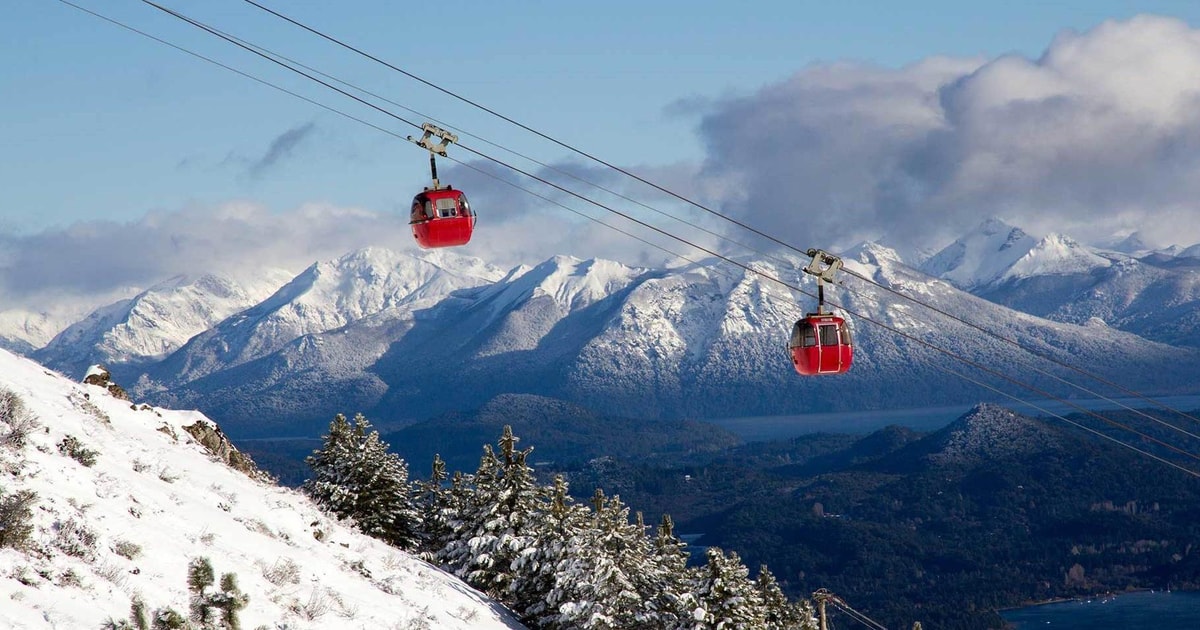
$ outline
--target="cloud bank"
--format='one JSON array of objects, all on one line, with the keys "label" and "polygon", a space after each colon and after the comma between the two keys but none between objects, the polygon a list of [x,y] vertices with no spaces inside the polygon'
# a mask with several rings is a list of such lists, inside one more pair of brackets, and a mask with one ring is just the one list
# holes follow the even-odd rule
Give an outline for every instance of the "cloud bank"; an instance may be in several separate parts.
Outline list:
[{"label": "cloud bank", "polygon": [[119,293],[130,288],[144,288],[176,275],[215,272],[241,278],[264,266],[298,271],[316,260],[334,257],[363,246],[380,245],[398,248],[412,247],[407,218],[361,210],[311,204],[286,213],[273,213],[263,206],[244,202],[232,202],[216,207],[193,207],[177,211],[151,213],[134,222],[91,221],[75,223],[68,228],[18,236],[0,234],[0,295],[6,307],[36,307],[47,301]]},{"label": "cloud bank", "polygon": [[699,127],[709,151],[701,177],[730,191],[721,201],[723,210],[804,246],[849,245],[858,240],[884,238],[899,245],[926,246],[941,244],[993,215],[1036,232],[1064,232],[1086,240],[1139,229],[1150,242],[1190,244],[1200,239],[1200,57],[1200,32],[1175,19],[1142,15],[1125,22],[1109,21],[1085,33],[1062,32],[1038,60],[1013,55],[990,60],[931,58],[896,70],[851,63],[814,66],[750,96],[711,103]]}]

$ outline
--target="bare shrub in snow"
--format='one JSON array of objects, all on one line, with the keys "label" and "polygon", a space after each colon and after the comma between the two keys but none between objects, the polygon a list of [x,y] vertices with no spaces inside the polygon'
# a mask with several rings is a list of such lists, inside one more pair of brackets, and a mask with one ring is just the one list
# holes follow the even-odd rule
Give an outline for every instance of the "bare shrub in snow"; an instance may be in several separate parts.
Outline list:
[{"label": "bare shrub in snow", "polygon": [[99,454],[98,452],[83,445],[78,439],[71,435],[67,435],[57,445],[59,453],[70,457],[85,466],[90,467],[94,465]]},{"label": "bare shrub in snow", "polygon": [[55,522],[56,535],[53,541],[53,545],[68,555],[82,559],[89,562],[94,561],[98,537],[96,533],[84,524],[72,518],[64,522]]},{"label": "bare shrub in snow", "polygon": [[6,388],[0,387],[0,445],[16,449],[20,449],[24,447],[30,434],[37,430],[40,425],[35,414],[27,408],[22,398],[14,392]]},{"label": "bare shrub in snow", "polygon": [[169,468],[169,467],[164,466],[158,470],[158,479],[167,483],[173,483],[179,479],[180,475]]},{"label": "bare shrub in snow", "polygon": [[119,589],[123,589],[128,581],[128,576],[122,567],[105,562],[94,567],[94,571],[96,575],[116,586]]},{"label": "bare shrub in snow", "polygon": [[242,523],[244,527],[249,530],[272,538],[278,538],[278,536],[271,530],[269,526],[258,519],[251,518],[249,519],[245,519],[237,518],[237,520]]},{"label": "bare shrub in snow", "polygon": [[134,471],[139,473],[144,472],[152,467],[151,464],[144,462],[139,459],[134,459],[132,462],[132,467]]},{"label": "bare shrub in snow", "polygon": [[291,612],[308,621],[314,621],[318,620],[327,614],[331,607],[328,589],[318,587],[313,590],[307,603],[302,604],[297,600],[292,600],[287,607]]},{"label": "bare shrub in snow", "polygon": [[5,496],[0,489],[0,548],[7,547],[22,550],[26,548],[30,540],[33,531],[32,516],[32,507],[37,498],[36,493],[28,490],[23,490]]},{"label": "bare shrub in snow", "polygon": [[73,392],[69,397],[75,408],[93,418],[106,424],[111,424],[111,419],[107,414],[88,399],[86,394],[81,394],[77,392]]},{"label": "bare shrub in snow", "polygon": [[272,566],[263,568],[263,576],[269,582],[277,586],[282,586],[285,584],[298,584],[300,581],[300,568],[294,561],[288,558],[279,558]]},{"label": "bare shrub in snow", "polygon": [[82,588],[83,584],[79,575],[75,572],[74,568],[67,568],[64,572],[60,574],[57,583],[60,587],[71,587]]},{"label": "bare shrub in snow", "polygon": [[132,542],[124,540],[117,540],[112,545],[113,552],[120,556],[130,560],[135,560],[141,554],[142,550],[141,546]]}]

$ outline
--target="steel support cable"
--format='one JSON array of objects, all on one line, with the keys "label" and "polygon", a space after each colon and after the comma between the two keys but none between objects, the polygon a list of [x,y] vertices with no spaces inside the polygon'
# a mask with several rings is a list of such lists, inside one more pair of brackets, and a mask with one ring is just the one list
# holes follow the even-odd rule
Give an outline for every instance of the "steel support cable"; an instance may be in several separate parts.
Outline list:
[{"label": "steel support cable", "polygon": [[[407,137],[385,128],[255,76],[232,67],[214,59],[180,46],[106,16],[66,0],[58,0],[62,3],[122,28],[202,60],[331,112],[399,139],[407,141]],[[699,262],[613,225],[579,211],[566,205],[468,163],[459,162],[460,165],[575,214],[583,218],[615,231],[694,265]]]},{"label": "steel support cable", "polygon": [[[343,41],[320,31],[252,0],[243,0],[247,3],[335,44],[391,69],[451,97],[485,112],[590,160],[603,165],[690,205],[797,253],[806,251],[763,232],[747,224],[681,195],[589,153],[572,146],[470,99],[464,97]],[[1036,352],[994,332],[956,317],[888,287],[884,287],[863,276],[856,276],[861,279],[941,314],[949,317],[987,334],[1016,345],[1033,355],[1049,361],[1134,397],[1199,423],[1200,419],[1086,370],[1066,364],[1053,357]],[[1088,393],[1136,413],[1134,409],[1120,402],[1072,384]],[[1165,424],[1162,420],[1150,418],[1155,421]]]},{"label": "steel support cable", "polygon": [[[1018,359],[1028,369],[1073,388],[1118,406],[1125,410],[1199,441],[1200,435],[1135,408],[1108,397],[1103,394],[1044,369],[1029,361]],[[948,317],[973,329],[984,332],[988,331],[970,322],[961,319],[935,306],[921,303],[895,290],[866,278],[855,271],[842,267],[842,271],[854,277],[865,280],[869,284],[896,295],[900,296]],[[1017,342],[993,333],[992,336],[1038,358],[1045,358],[1064,367],[1079,372],[1078,368],[1054,360],[1047,355],[1043,356]],[[866,297],[865,293],[849,288],[845,288],[850,294]]]},{"label": "steel support cable", "polygon": [[836,597],[828,601],[836,608],[862,624],[873,630],[888,630],[884,626],[851,607],[840,598]]},{"label": "steel support cable", "polygon": [[[1199,423],[1200,419],[1121,385],[1099,375],[1059,360],[1049,354],[1036,351],[1015,340],[952,314],[940,308],[924,302],[849,269],[843,268],[846,274],[934,312],[1025,351],[1032,355],[1091,379],[1139,399],[1151,403],[1160,408]],[[1049,376],[1093,396],[1114,404],[1177,431],[1200,440],[1200,436],[1127,405],[1088,388],[1042,370],[1034,366],[1030,367],[1044,375]]]},{"label": "steel support cable", "polygon": [[[806,290],[705,247],[696,244],[653,225],[591,199],[548,180],[459,143],[459,147],[477,156],[621,217],[667,237],[792,290],[811,297],[817,297]],[[829,304],[863,320],[884,328],[913,342],[960,361],[1045,397],[1058,401],[1109,424],[1126,430],[1142,438],[1189,457],[1200,460],[1198,456],[1086,409],[971,360],[840,305],[835,302],[827,300]],[[183,15],[148,0],[141,1],[178,18],[264,58],[409,125],[418,128],[416,124],[396,114],[367,101],[220,34],[211,28]],[[461,165],[468,166],[463,162],[453,158],[447,158]]]},{"label": "steel support cable", "polygon": [[465,136],[476,139],[485,144],[525,160],[538,166],[596,189],[697,230],[758,255],[788,265],[793,265],[795,261],[789,261],[736,240],[724,234],[711,230],[602,185],[565,170],[504,146],[430,115],[411,108],[405,105],[276,52],[210,26],[214,32],[266,54],[313,73],[365,95],[396,107]]}]

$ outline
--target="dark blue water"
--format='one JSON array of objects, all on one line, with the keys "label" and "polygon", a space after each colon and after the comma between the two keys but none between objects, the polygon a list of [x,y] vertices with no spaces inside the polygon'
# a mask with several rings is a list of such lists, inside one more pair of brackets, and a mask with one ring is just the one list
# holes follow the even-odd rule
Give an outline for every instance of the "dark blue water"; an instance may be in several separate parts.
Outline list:
[{"label": "dark blue water", "polygon": [[[819,432],[867,434],[892,424],[899,425],[926,432],[940,429],[970,410],[974,405],[951,406],[853,412],[819,413],[779,416],[764,416],[712,419],[708,421],[723,427],[747,441],[783,440]],[[1141,408],[1155,406],[1143,400],[1126,398],[1109,400],[1073,400],[1068,404],[1056,401],[1037,401],[1034,406],[1007,401],[997,403],[1017,412],[1032,416],[1078,413],[1078,407],[1094,411],[1106,411],[1125,407]],[[1158,402],[1180,410],[1200,409],[1200,395],[1156,398]]]},{"label": "dark blue water", "polygon": [[1001,616],[1018,630],[1101,630],[1105,629],[1136,630],[1200,630],[1200,592],[1140,592],[1111,597],[1099,597],[1091,599],[1043,605],[1003,612]]}]

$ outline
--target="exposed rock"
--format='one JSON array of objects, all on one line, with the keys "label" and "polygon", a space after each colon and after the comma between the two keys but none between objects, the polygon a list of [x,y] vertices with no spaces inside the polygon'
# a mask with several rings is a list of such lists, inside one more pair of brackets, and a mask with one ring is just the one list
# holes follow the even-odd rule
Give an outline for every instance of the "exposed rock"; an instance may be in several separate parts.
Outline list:
[{"label": "exposed rock", "polygon": [[217,425],[207,422],[199,421],[191,425],[186,425],[182,428],[191,435],[215,457],[230,467],[243,473],[252,478],[269,482],[269,475],[259,469],[252,459],[247,455],[240,452],[228,439]]},{"label": "exposed rock", "polygon": [[90,366],[83,380],[85,384],[101,386],[105,388],[113,397],[128,401],[130,400],[128,393],[120,386],[110,380],[111,376],[107,368],[98,364]]}]

